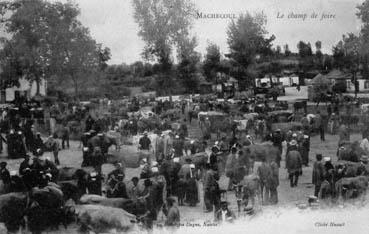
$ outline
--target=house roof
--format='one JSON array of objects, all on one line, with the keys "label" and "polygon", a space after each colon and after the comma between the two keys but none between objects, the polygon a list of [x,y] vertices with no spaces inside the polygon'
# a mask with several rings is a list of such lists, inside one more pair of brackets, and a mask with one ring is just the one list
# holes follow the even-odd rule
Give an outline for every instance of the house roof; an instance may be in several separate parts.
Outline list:
[{"label": "house roof", "polygon": [[319,73],[318,75],[317,75],[313,78],[311,83],[314,84],[329,84],[330,82],[330,80],[328,79],[323,75]]},{"label": "house roof", "polygon": [[328,79],[341,80],[351,79],[352,75],[349,73],[344,72],[337,69],[335,69],[333,70],[324,76]]}]

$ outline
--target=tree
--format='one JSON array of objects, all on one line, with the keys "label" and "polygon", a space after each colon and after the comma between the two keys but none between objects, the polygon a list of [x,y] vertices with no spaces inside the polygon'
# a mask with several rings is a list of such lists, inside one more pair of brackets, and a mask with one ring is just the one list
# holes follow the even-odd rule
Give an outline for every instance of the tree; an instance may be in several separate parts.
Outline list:
[{"label": "tree", "polygon": [[276,48],[276,55],[279,56],[280,56],[281,52],[281,47],[279,44]]},{"label": "tree", "polygon": [[363,24],[360,31],[359,38],[359,47],[358,52],[362,59],[361,60],[362,70],[363,76],[367,79],[369,79],[368,57],[369,55],[369,1],[367,0],[360,5],[356,8],[358,9],[357,16],[360,19]]},{"label": "tree", "polygon": [[289,51],[289,46],[290,45],[286,44],[284,46],[284,53],[287,58],[291,53],[290,49]]},{"label": "tree", "polygon": [[360,62],[360,50],[359,52],[360,44],[360,40],[357,36],[352,33],[347,34],[349,35],[343,35],[342,40],[341,40],[333,47],[333,51],[334,67],[341,69],[356,70],[358,69],[358,65]]},{"label": "tree", "polygon": [[191,0],[133,0],[134,18],[140,29],[138,35],[142,38],[145,43],[145,46],[142,54],[145,60],[152,60],[156,59],[160,66],[160,70],[162,74],[158,76],[158,82],[166,86],[158,86],[165,88],[165,92],[170,92],[170,86],[168,87],[172,83],[169,73],[171,71],[172,63],[171,55],[174,46],[178,46],[181,39],[187,37],[189,34],[189,30],[193,22],[195,11],[195,7]]},{"label": "tree", "polygon": [[256,59],[262,56],[271,55],[272,53],[271,46],[272,48],[272,42],[275,38],[273,34],[270,38],[266,38],[267,32],[265,28],[266,20],[266,16],[263,14],[257,14],[253,16],[249,13],[238,16],[240,17],[236,20],[232,20],[228,26],[227,35],[228,36],[227,41],[230,52],[227,56],[229,57],[237,68],[236,78],[243,80],[249,85],[254,85],[254,77],[248,76],[247,68],[254,63]]},{"label": "tree", "polygon": [[208,81],[212,81],[216,75],[220,68],[220,64],[221,56],[219,48],[216,44],[211,43],[207,45],[206,51],[205,60],[203,63],[203,68],[204,74],[206,78]]},{"label": "tree", "polygon": [[179,78],[182,83],[186,89],[186,93],[193,93],[197,91],[199,82],[197,75],[197,65],[200,60],[200,54],[194,50],[197,45],[197,41],[194,37],[192,38],[184,38],[181,42],[179,48],[178,58],[179,62],[177,69],[179,74]]},{"label": "tree", "polygon": [[303,58],[307,57],[312,55],[312,50],[311,45],[310,43],[306,43],[302,41],[300,41],[297,46],[299,53],[300,57]]},{"label": "tree", "polygon": [[316,52],[321,51],[322,46],[322,42],[320,41],[316,41],[315,44],[316,48]]},{"label": "tree", "polygon": [[[11,12],[6,24],[6,30],[12,38],[5,45],[2,51],[12,50],[12,53],[4,53],[8,56],[2,60],[6,68],[12,69],[17,68],[20,74],[29,80],[37,82],[37,93],[39,93],[39,85],[42,79],[47,79],[51,77],[59,77],[60,80],[71,80],[74,86],[76,99],[79,95],[79,91],[80,79],[107,67],[106,63],[110,58],[110,50],[95,42],[91,37],[87,28],[85,28],[77,18],[80,12],[78,7],[69,2],[64,4],[59,2],[53,3],[40,0],[17,0],[17,8],[9,8]],[[12,61],[16,61],[16,63],[9,63]]]}]

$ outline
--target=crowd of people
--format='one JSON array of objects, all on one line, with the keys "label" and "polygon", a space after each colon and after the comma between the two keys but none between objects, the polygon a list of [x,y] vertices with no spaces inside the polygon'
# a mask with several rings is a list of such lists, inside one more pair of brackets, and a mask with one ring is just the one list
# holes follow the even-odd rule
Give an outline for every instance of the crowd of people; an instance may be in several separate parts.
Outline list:
[{"label": "crowd of people", "polygon": [[[311,115],[304,113],[300,127],[286,131],[278,128],[273,130],[268,123],[261,137],[256,140],[258,127],[239,131],[236,124],[227,134],[220,134],[211,130],[212,122],[207,117],[194,128],[206,127],[197,138],[189,138],[189,128],[193,128],[192,120],[200,110],[205,111],[217,110],[223,112],[229,111],[230,105],[202,100],[195,104],[185,101],[174,103],[170,101],[158,102],[154,105],[153,112],[155,116],[159,116],[160,124],[144,128],[138,127],[143,115],[128,115],[124,121],[105,118],[95,118],[84,109],[71,108],[69,113],[83,122],[84,130],[80,138],[80,146],[82,150],[82,162],[80,166],[87,175],[83,178],[77,173],[79,193],[96,195],[108,198],[122,198],[135,202],[134,211],[140,210],[140,204],[144,204],[144,212],[139,215],[150,230],[162,211],[166,218],[165,226],[180,226],[180,206],[196,207],[203,200],[204,212],[213,212],[216,222],[231,222],[236,218],[232,206],[236,205],[239,211],[250,215],[257,207],[258,201],[263,205],[275,205],[279,202],[278,190],[280,179],[281,161],[285,162],[290,188],[297,187],[304,167],[308,167],[310,162],[310,140],[315,132],[319,132],[321,141],[325,142],[325,131],[326,127],[319,111]],[[51,183],[58,183],[65,163],[59,159],[59,151],[70,148],[70,129],[66,123],[61,123],[60,132],[56,131],[56,123],[53,119],[58,119],[59,109],[54,106],[50,107],[50,136],[45,139],[40,132],[36,132],[35,127],[36,118],[28,113],[26,104],[14,111],[6,108],[2,115],[2,133],[0,141],[6,142],[9,158],[24,158],[17,171],[8,171],[6,162],[0,163],[0,174],[4,187],[4,193],[27,190],[36,187],[42,188]],[[313,165],[312,182],[315,187],[313,192],[315,197],[321,199],[332,199],[336,194],[335,187],[339,179],[343,178],[342,170],[347,170],[344,164],[341,169],[332,163],[331,157],[318,154]],[[114,145],[116,151],[124,151],[123,137],[132,137],[140,133],[137,148],[140,173],[127,179],[127,169],[124,160],[115,160],[115,169],[108,173],[104,172],[102,166],[110,160],[109,148]],[[350,141],[350,129],[341,121],[338,113],[329,113],[328,118],[338,122],[337,132],[339,137],[337,155],[340,155],[344,144]],[[356,161],[361,163],[354,176],[368,175],[367,167],[369,150],[368,134],[364,134],[359,146],[364,152]],[[247,112],[251,112],[250,107],[258,107],[265,111],[269,105],[267,100],[263,100],[264,106],[253,105],[252,102],[241,102],[240,106]],[[180,114],[179,118],[160,118],[168,109],[177,108]],[[237,203],[227,200],[227,193],[234,193],[237,199]],[[220,179],[225,176],[228,180],[228,186],[224,189],[220,184]],[[139,110],[141,106],[137,100],[131,104],[131,108]],[[261,145],[258,141],[271,143]],[[261,114],[259,120],[266,121]],[[255,200],[260,194],[260,201]]]}]

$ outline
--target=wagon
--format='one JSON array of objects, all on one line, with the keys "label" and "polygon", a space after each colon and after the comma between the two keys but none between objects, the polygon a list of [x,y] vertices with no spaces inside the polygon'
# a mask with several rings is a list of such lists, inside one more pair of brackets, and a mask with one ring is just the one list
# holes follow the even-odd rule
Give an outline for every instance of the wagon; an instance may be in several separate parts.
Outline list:
[{"label": "wagon", "polygon": [[292,111],[285,110],[283,111],[275,111],[268,113],[268,118],[271,124],[271,130],[273,131],[279,129],[281,129],[282,132],[286,132],[290,130],[294,131],[297,130],[302,129],[302,123],[297,121],[292,121],[294,116]]}]

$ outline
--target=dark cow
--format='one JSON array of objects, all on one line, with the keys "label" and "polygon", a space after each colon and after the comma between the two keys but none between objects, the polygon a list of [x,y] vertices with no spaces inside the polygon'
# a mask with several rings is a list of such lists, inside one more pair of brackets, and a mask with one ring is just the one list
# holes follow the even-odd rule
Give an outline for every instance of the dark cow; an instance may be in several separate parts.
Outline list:
[{"label": "dark cow", "polygon": [[24,226],[24,217],[26,209],[27,203],[27,194],[25,193],[9,193],[0,196],[0,222],[4,223],[9,233],[10,232],[16,232],[19,230],[20,226]]},{"label": "dark cow", "polygon": [[358,177],[343,178],[337,181],[335,185],[335,189],[339,200],[343,200],[342,199],[346,200],[352,198],[358,198],[360,197],[364,199],[366,194],[366,192],[368,185],[368,178],[365,176],[356,176]]}]

